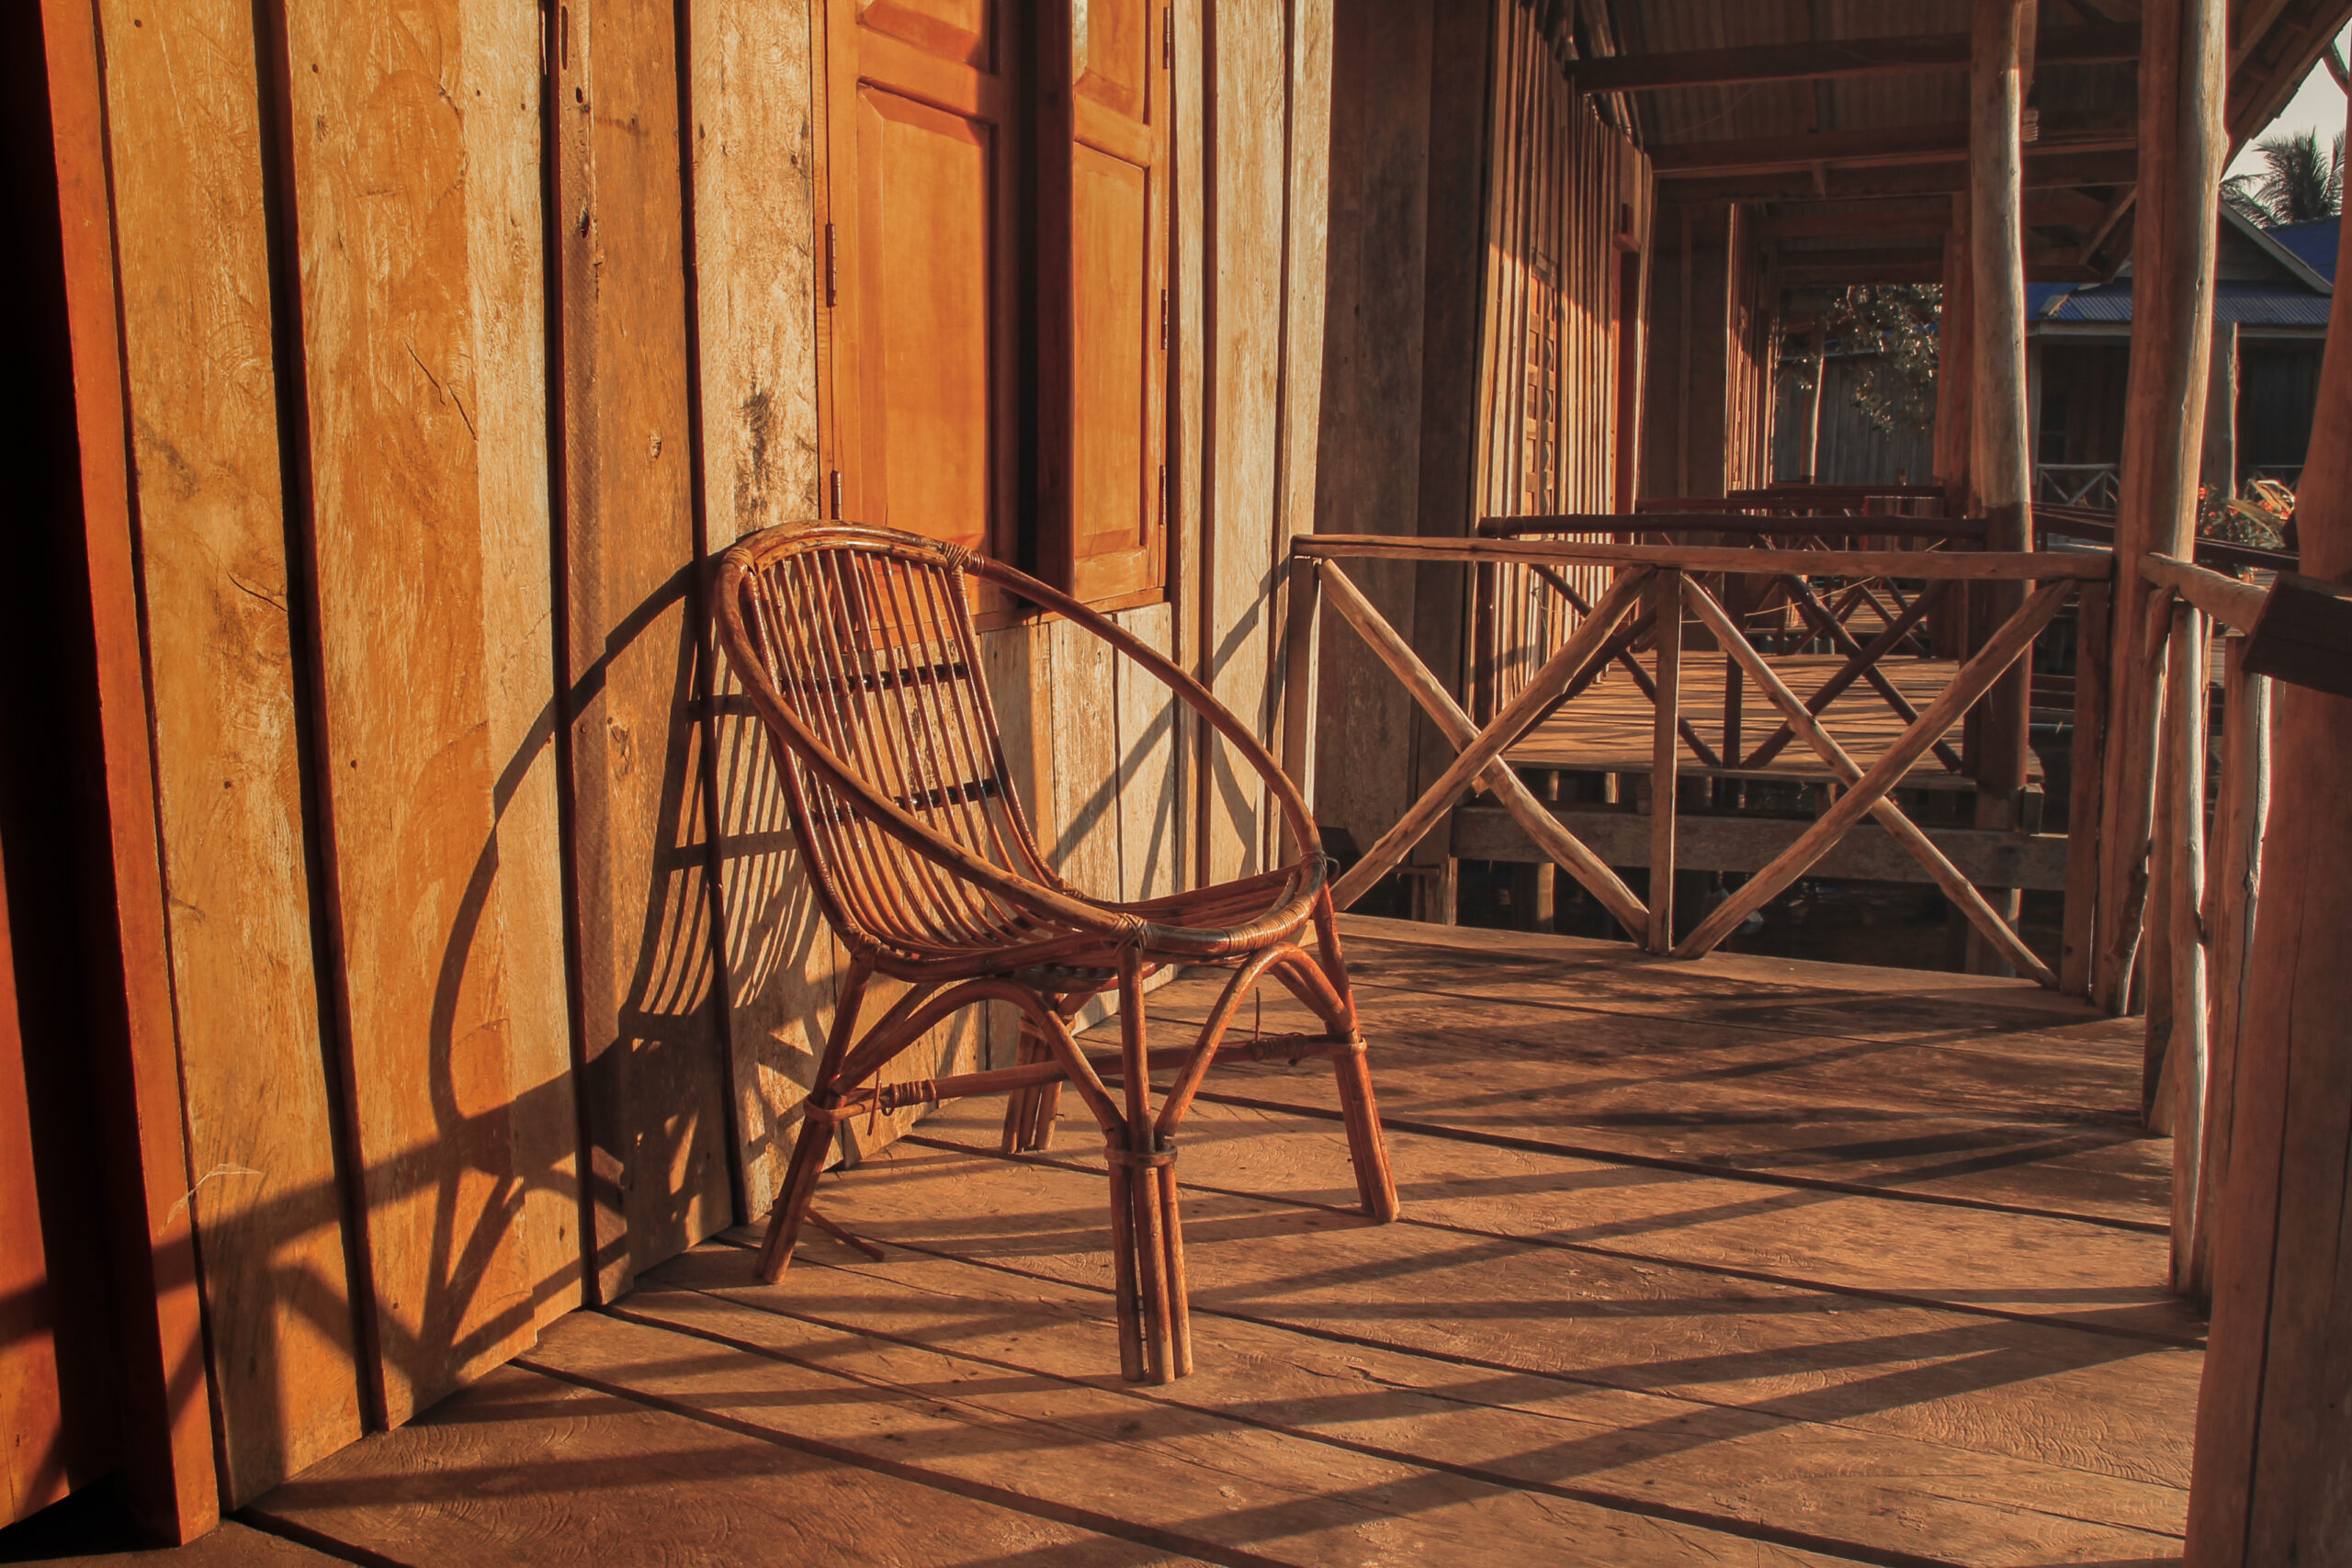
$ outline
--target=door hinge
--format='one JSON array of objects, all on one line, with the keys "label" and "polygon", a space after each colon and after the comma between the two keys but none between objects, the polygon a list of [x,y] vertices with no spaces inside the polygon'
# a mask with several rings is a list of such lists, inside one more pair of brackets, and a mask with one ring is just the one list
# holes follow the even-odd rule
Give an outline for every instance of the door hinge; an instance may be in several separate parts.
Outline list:
[{"label": "door hinge", "polygon": [[839,469],[830,471],[830,513],[831,520],[840,521],[842,514],[842,475]]},{"label": "door hinge", "polygon": [[832,308],[837,303],[838,290],[837,258],[837,238],[835,225],[830,221],[825,225],[824,237],[825,293],[827,308]]},{"label": "door hinge", "polygon": [[1174,39],[1173,34],[1172,7],[1163,6],[1163,68],[1172,69]]},{"label": "door hinge", "polygon": [[1164,287],[1160,291],[1159,331],[1159,348],[1163,354],[1170,349],[1170,324],[1169,293]]}]

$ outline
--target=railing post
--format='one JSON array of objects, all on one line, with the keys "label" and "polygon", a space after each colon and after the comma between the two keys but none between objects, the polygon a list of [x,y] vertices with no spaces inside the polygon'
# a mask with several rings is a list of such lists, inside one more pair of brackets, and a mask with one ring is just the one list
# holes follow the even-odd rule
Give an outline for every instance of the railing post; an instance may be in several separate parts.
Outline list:
[{"label": "railing post", "polygon": [[1683,639],[1682,572],[1662,570],[1653,582],[1656,690],[1653,737],[1648,950],[1662,954],[1671,951],[1674,939],[1674,901],[1680,670]]},{"label": "railing post", "polygon": [[2189,1289],[2202,1142],[2207,1110],[2206,956],[2201,920],[2204,884],[2204,807],[2208,689],[2206,616],[2194,607],[2177,600],[2173,609],[2168,657],[2165,770],[2170,776],[2171,816],[2166,827],[2168,927],[2157,934],[2171,944],[2172,1002],[2164,1060],[2159,1102],[2171,1103],[2174,1141],[2171,1269],[2175,1292]]},{"label": "railing post", "polygon": [[[1312,558],[1294,556],[1289,563],[1281,765],[1313,810],[1314,807],[1313,773],[1314,720],[1317,699],[1319,562]],[[1284,862],[1295,860],[1307,847],[1290,842],[1294,836],[1285,820],[1281,831]]]},{"label": "railing post", "polygon": [[2105,582],[2086,583],[2077,602],[2077,647],[2069,789],[2067,860],[2059,987],[2064,994],[2079,998],[2088,996],[2094,967],[2099,851],[2105,826],[2101,818],[2109,681],[2111,587]]},{"label": "railing post", "polygon": [[2269,806],[2270,681],[2245,671],[2245,637],[2237,634],[2224,643],[2222,767],[2214,813],[2205,925],[2211,950],[2208,990],[2206,1120],[2199,1170],[2188,1293],[2201,1304],[2211,1303],[2217,1208],[2228,1178],[2235,1103],[2238,1048],[2245,1010],[2246,964],[2257,910],[2262,870],[2262,840]]}]

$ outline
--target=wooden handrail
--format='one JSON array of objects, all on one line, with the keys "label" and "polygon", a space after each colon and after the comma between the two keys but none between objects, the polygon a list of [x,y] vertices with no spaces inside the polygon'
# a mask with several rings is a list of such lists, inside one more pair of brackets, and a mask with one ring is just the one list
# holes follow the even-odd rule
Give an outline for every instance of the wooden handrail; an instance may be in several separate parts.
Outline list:
[{"label": "wooden handrail", "polygon": [[2183,599],[2221,622],[2243,630],[2251,629],[2268,598],[2266,589],[2165,555],[2151,554],[2141,558],[2142,577],[2154,587],[2171,589]]},{"label": "wooden handrail", "polygon": [[[2099,509],[2041,503],[2033,506],[2036,537],[2053,532],[2111,545],[2115,536],[2113,514]],[[2216,566],[2240,566],[2267,570],[2298,570],[2301,558],[2294,552],[2276,550],[2208,538],[2196,539],[2193,552],[2201,562]]]},{"label": "wooden handrail", "polygon": [[2036,552],[1972,552],[1788,549],[1683,546],[1650,546],[1563,540],[1470,539],[1328,534],[1296,536],[1293,554],[1321,558],[1377,558],[1430,561],[1575,561],[1733,574],[1896,577],[1922,580],[2013,581],[2108,580],[2113,573],[2112,554],[2105,550]]},{"label": "wooden handrail", "polygon": [[1480,537],[1501,537],[1555,533],[1690,533],[1870,536],[1894,535],[1974,541],[1986,537],[1986,518],[1914,518],[1896,516],[1858,516],[1849,513],[1789,513],[1760,516],[1752,512],[1714,512],[1694,511],[1623,513],[1583,513],[1488,517],[1476,525]]}]

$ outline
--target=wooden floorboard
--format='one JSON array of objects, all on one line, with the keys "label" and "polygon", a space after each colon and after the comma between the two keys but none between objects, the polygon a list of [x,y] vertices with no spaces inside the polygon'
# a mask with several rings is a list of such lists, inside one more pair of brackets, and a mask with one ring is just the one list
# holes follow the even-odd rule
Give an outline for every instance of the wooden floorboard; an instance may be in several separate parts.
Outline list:
[{"label": "wooden floorboard", "polygon": [[[2164,1292],[2166,1145],[2129,1125],[2139,1050],[2132,1030],[2019,983],[1733,957],[1665,965],[1612,944],[1351,919],[1345,922],[1405,1215],[1383,1226],[1358,1216],[1326,1064],[1220,1068],[1179,1139],[1197,1371],[1163,1389],[1118,1381],[1100,1138],[1081,1114],[1038,1156],[998,1154],[999,1100],[942,1106],[910,1138],[820,1188],[823,1211],[883,1248],[878,1263],[819,1235],[775,1286],[755,1280],[748,1226],[650,1271],[621,1303],[557,1323],[521,1360],[396,1432],[368,1438],[264,1498],[258,1520],[354,1561],[406,1563],[867,1562],[1352,1564],[1512,1562],[1636,1565],[1877,1563],[1888,1568],[2177,1561],[2203,1326]],[[1152,996],[1155,1042],[1176,1043],[1214,984],[1182,977]],[[1297,1021],[1276,992],[1263,1027]]]},{"label": "wooden floorboard", "polygon": [[[1623,670],[1614,668],[1509,750],[1509,759],[1519,766],[1647,773],[1652,768],[1653,705]],[[1857,680],[1819,716],[1823,726],[1865,771],[1891,747],[1909,725],[1867,682]],[[1686,648],[1680,662],[1679,712],[1720,759],[1724,756],[1725,656],[1720,652]],[[1959,665],[1953,660],[1896,656],[1880,660],[1876,667],[1917,711],[1925,712],[1950,683]],[[1768,660],[1798,699],[1809,698],[1844,664],[1838,655],[1771,655]],[[1829,769],[1802,739],[1793,739],[1760,769],[1740,768],[1735,771],[1792,780],[1820,781],[1832,777]],[[1741,750],[1750,753],[1781,726],[1781,716],[1750,679],[1744,682]],[[1951,776],[1931,750],[1912,766],[1905,777],[1912,784]],[[1679,750],[1678,767],[1688,774],[1713,773],[1685,743]]]},{"label": "wooden floorboard", "polygon": [[249,1510],[273,1527],[411,1568],[490,1563],[542,1568],[695,1562],[1018,1564],[1023,1568],[1091,1568],[1098,1564],[1161,1564],[1185,1561],[1164,1551],[910,1482],[868,1467],[834,1461],[513,1365],[496,1371],[401,1428],[363,1439],[268,1494]]},{"label": "wooden floorboard", "polygon": [[0,1561],[39,1561],[50,1568],[339,1568],[347,1559],[331,1557],[308,1547],[231,1519],[217,1529],[185,1547],[18,1559],[0,1554]]}]

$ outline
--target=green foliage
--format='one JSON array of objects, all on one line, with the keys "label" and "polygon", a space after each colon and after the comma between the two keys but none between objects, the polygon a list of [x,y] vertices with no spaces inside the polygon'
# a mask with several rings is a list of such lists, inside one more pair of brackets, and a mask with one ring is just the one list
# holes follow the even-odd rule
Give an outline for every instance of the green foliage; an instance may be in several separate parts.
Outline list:
[{"label": "green foliage", "polygon": [[[1859,361],[1853,403],[1877,429],[1890,435],[1905,431],[1925,433],[1933,429],[1941,289],[1938,285],[1853,285],[1831,298],[1822,321],[1829,355]],[[1813,384],[1813,361],[1808,357],[1792,361],[1791,374],[1797,388],[1809,391]]]},{"label": "green foliage", "polygon": [[2316,130],[2267,139],[2256,144],[2266,165],[2265,173],[2233,175],[2222,183],[2222,198],[2243,215],[2265,228],[2339,216],[2342,208],[2344,137],[2335,137],[2332,152],[2323,152]]}]

